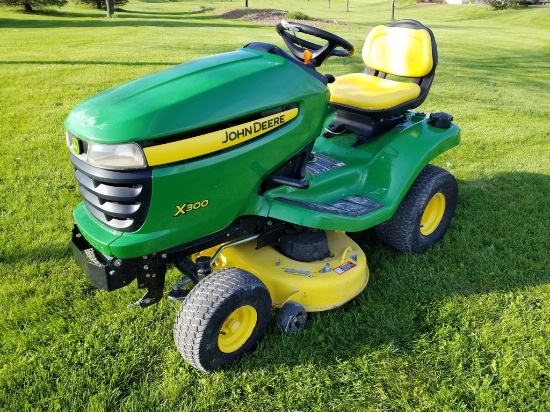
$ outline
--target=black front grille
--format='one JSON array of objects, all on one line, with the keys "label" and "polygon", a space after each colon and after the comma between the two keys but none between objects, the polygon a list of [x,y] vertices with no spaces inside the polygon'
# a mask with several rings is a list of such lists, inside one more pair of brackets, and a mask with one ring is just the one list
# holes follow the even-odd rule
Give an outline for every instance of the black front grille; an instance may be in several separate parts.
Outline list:
[{"label": "black front grille", "polygon": [[71,154],[71,160],[75,168],[74,174],[79,184],[79,189],[84,199],[85,205],[91,214],[110,228],[125,232],[135,231],[144,223],[149,209],[151,193],[151,170],[116,171],[101,169],[87,164]]}]

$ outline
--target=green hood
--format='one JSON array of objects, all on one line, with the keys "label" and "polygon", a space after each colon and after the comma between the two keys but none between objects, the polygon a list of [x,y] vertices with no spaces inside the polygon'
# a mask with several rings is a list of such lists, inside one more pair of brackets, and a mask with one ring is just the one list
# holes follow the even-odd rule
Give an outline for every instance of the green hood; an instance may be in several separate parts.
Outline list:
[{"label": "green hood", "polygon": [[282,57],[250,49],[240,49],[233,52],[207,57],[180,65],[127,83],[103,92],[81,103],[72,110],[65,122],[66,128],[79,137],[99,143],[121,143],[151,140],[206,127],[246,116],[290,103],[297,103],[311,94],[326,93],[326,86],[293,63]]}]

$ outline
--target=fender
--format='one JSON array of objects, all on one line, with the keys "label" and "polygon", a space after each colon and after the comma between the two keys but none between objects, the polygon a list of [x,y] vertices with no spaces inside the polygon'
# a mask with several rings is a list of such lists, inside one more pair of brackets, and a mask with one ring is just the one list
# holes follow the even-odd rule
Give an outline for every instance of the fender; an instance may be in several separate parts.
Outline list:
[{"label": "fender", "polygon": [[[365,230],[391,218],[414,181],[423,168],[437,156],[459,144],[460,140],[460,130],[453,122],[447,130],[431,126],[426,115],[412,113],[409,120],[383,135],[356,148],[351,147],[356,137],[352,134],[318,139],[313,149],[313,153],[324,153],[342,164],[338,167],[319,174],[307,174],[311,186],[306,190],[297,190],[289,188],[276,188],[265,195],[270,205],[268,216],[308,227],[327,230],[340,230],[352,232]],[[323,212],[320,208],[325,205],[331,205],[351,196],[359,196],[373,202],[371,207],[366,207],[366,213],[353,215]]]}]

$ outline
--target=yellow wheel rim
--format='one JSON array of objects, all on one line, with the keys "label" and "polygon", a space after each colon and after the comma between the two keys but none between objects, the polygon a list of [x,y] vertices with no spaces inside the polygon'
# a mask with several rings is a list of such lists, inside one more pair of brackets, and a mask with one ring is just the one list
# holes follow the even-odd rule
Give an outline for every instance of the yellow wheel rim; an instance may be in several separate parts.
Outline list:
[{"label": "yellow wheel rim", "polygon": [[254,307],[247,305],[237,309],[228,316],[221,328],[218,339],[218,347],[221,352],[228,353],[234,352],[244,345],[251,335],[257,322],[257,313]]},{"label": "yellow wheel rim", "polygon": [[426,207],[422,216],[421,221],[420,231],[422,235],[427,236],[431,234],[436,230],[440,223],[443,217],[445,210],[446,205],[446,201],[445,197],[442,193],[438,192],[431,198]]}]

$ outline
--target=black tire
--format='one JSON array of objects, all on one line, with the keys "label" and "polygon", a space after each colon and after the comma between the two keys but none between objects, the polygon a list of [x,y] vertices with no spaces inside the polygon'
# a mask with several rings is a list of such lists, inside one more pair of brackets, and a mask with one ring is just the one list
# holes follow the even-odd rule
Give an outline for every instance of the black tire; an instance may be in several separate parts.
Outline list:
[{"label": "black tire", "polygon": [[[268,289],[258,278],[246,271],[236,268],[226,268],[215,272],[205,278],[194,287],[184,301],[176,318],[173,331],[174,341],[183,358],[193,367],[206,372],[220,368],[237,359],[254,348],[264,335],[271,317],[272,301]],[[241,316],[238,320],[232,316]],[[235,321],[238,326],[234,330]]]},{"label": "black tire", "polygon": [[[458,185],[453,175],[444,169],[429,164],[422,171],[414,182],[391,219],[375,227],[375,233],[383,242],[400,251],[419,253],[424,251],[443,238],[452,221],[458,198]],[[434,201],[436,204],[435,209],[439,213],[429,213],[434,207]],[[431,203],[430,209],[426,213],[428,203]],[[430,220],[429,215],[434,217]],[[427,213],[428,217],[423,215]]]},{"label": "black tire", "polygon": [[277,325],[282,332],[287,333],[294,333],[306,326],[305,325],[307,320],[307,313],[305,309],[301,304],[297,302],[289,301],[283,305],[277,317]]}]

